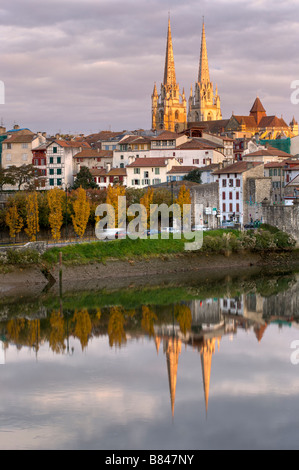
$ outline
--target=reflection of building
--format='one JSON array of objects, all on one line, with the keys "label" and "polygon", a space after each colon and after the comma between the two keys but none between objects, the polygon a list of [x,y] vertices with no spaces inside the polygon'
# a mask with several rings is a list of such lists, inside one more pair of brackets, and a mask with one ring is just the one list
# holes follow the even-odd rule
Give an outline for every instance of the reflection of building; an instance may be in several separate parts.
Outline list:
[{"label": "reflection of building", "polygon": [[178,362],[181,351],[182,342],[177,338],[169,338],[163,340],[164,353],[166,353],[167,363],[168,377],[170,390],[171,402],[172,416],[174,416],[174,412],[176,389],[177,380]]}]

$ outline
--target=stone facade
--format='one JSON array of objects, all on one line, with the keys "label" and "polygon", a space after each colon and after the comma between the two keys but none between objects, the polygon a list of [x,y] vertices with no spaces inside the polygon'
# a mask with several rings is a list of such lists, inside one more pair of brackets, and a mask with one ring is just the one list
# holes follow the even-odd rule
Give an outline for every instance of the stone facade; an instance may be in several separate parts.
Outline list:
[{"label": "stone facade", "polygon": [[270,201],[264,201],[262,205],[262,212],[263,222],[274,226],[287,233],[293,236],[297,241],[297,245],[299,245],[299,201],[294,200],[294,206],[276,205],[270,205]]}]

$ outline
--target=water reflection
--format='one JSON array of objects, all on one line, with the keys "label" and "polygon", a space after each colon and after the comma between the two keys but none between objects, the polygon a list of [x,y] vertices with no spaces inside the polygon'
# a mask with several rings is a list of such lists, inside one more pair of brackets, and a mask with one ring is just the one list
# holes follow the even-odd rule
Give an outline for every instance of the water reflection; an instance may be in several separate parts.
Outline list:
[{"label": "water reflection", "polygon": [[[38,360],[40,347],[48,344],[50,350],[56,355],[72,355],[75,349],[69,345],[71,339],[79,340],[82,352],[86,350],[90,342],[95,338],[106,338],[110,348],[122,349],[131,341],[142,338],[149,340],[157,353],[165,355],[165,373],[168,377],[171,411],[174,417],[180,357],[190,349],[199,355],[201,367],[205,409],[208,413],[213,356],[217,353],[221,354],[221,343],[224,337],[231,339],[241,330],[255,336],[257,342],[261,343],[268,327],[274,325],[282,329],[284,325],[299,328],[299,282],[296,274],[282,277],[261,279],[255,282],[243,283],[226,283],[221,286],[203,286],[179,293],[175,288],[177,301],[173,304],[171,292],[168,288],[169,298],[166,302],[165,297],[155,290],[132,292],[129,300],[122,297],[123,304],[119,303],[117,293],[99,292],[69,297],[65,294],[55,299],[50,297],[20,304],[16,302],[3,304],[0,310],[2,321],[0,325],[1,347],[7,362],[9,349],[12,345],[19,350],[26,348],[33,351]],[[134,297],[135,307],[129,304]],[[163,303],[158,302],[163,297]]]}]

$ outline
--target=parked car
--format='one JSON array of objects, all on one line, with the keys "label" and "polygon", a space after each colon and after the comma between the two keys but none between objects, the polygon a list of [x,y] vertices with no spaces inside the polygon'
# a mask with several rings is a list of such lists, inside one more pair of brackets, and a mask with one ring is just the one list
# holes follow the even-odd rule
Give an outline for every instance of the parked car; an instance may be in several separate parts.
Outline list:
[{"label": "parked car", "polygon": [[109,240],[125,238],[127,234],[126,230],[125,229],[121,229],[117,228],[115,229],[104,229],[102,232],[98,233],[97,232],[97,237],[102,240]]},{"label": "parked car", "polygon": [[233,228],[235,227],[235,223],[233,222],[225,221],[224,223],[223,221],[221,227],[224,228]]},{"label": "parked car", "polygon": [[194,225],[196,226],[192,226],[192,231],[209,231],[210,229],[210,228],[204,225]]}]

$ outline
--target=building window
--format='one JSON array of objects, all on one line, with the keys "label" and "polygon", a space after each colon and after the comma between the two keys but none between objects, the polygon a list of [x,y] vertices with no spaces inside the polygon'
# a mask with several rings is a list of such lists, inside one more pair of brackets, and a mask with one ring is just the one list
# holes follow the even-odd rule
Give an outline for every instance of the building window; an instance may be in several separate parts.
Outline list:
[{"label": "building window", "polygon": [[134,179],[136,180],[132,180],[132,186],[140,185],[140,180]]},{"label": "building window", "polygon": [[241,182],[240,179],[237,179],[236,182],[236,187],[240,187],[241,186]]},{"label": "building window", "polygon": [[8,150],[12,149],[12,145],[13,144],[10,143],[6,144],[6,149],[10,149]]},{"label": "building window", "polygon": [[28,144],[26,143],[22,143],[22,147],[23,149],[27,149],[28,148]]},{"label": "building window", "polygon": [[233,205],[234,204],[230,203],[229,208],[230,212],[233,212]]},{"label": "building window", "polygon": [[50,186],[54,186],[54,179],[50,179],[49,182],[49,184]]},{"label": "building window", "polygon": [[225,187],[227,186],[227,181],[228,180],[224,179],[223,178],[222,183],[223,181],[222,186]]},{"label": "building window", "polygon": [[62,184],[62,179],[57,179],[57,186],[61,186]]},{"label": "building window", "polygon": [[124,163],[120,163],[120,168],[124,168]]},{"label": "building window", "polygon": [[234,183],[233,179],[229,179],[229,187],[233,187],[234,186],[233,182]]},{"label": "building window", "polygon": [[223,203],[223,212],[226,212],[226,205],[227,204]]},{"label": "building window", "polygon": [[155,168],[155,175],[160,175],[160,168]]},{"label": "building window", "polygon": [[58,148],[57,147],[53,147],[53,154],[57,154],[58,152]]},{"label": "building window", "polygon": [[226,198],[226,194],[224,191],[222,194],[222,199],[225,200]]},{"label": "building window", "polygon": [[52,157],[50,157],[49,162],[51,164],[55,163],[54,162],[54,158]]},{"label": "building window", "polygon": [[7,154],[6,157],[6,161],[11,161],[11,154]]},{"label": "building window", "polygon": [[199,159],[193,159],[193,164],[199,164]]},{"label": "building window", "polygon": [[62,175],[62,170],[63,169],[59,168],[57,170],[57,175]]},{"label": "building window", "polygon": [[238,202],[236,205],[236,212],[238,212],[239,214],[240,210],[240,205]]},{"label": "building window", "polygon": [[233,199],[233,195],[231,191],[229,194],[229,199],[232,200]]},{"label": "building window", "polygon": [[134,174],[140,174],[140,168],[134,168]]},{"label": "building window", "polygon": [[239,200],[240,199],[239,195],[240,196],[239,192],[236,192],[236,199]]},{"label": "building window", "polygon": [[28,159],[28,155],[27,154],[23,154],[22,157],[22,159],[23,161],[27,161]]},{"label": "building window", "polygon": [[61,157],[57,157],[57,164],[61,164]]},{"label": "building window", "polygon": [[50,169],[49,172],[50,175],[54,175],[54,169]]}]

